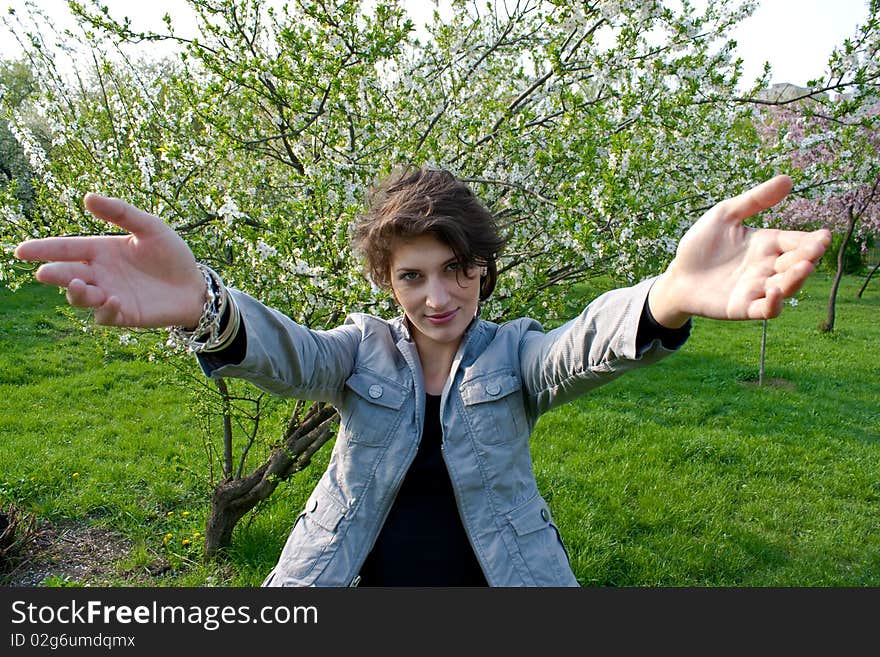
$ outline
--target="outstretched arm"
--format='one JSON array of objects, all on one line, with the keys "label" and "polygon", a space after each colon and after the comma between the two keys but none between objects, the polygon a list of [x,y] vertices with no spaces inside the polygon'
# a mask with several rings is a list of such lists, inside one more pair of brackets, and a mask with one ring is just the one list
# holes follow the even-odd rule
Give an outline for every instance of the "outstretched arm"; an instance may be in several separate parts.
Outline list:
[{"label": "outstretched arm", "polygon": [[810,232],[750,228],[742,224],[746,219],[780,202],[792,190],[789,176],[779,175],[737,196],[718,203],[702,216],[682,238],[673,261],[652,287],[648,301],[652,313],[660,324],[672,328],[683,326],[692,315],[718,319],[765,319],[779,316],[784,299],[797,293],[831,242],[830,232],[824,229]]},{"label": "outstretched arm", "polygon": [[85,208],[97,217],[120,227],[128,233],[123,235],[76,237],[53,237],[26,241],[16,246],[15,257],[29,261],[46,261],[36,272],[36,279],[45,284],[67,288],[67,299],[74,306],[94,309],[95,321],[100,324],[143,328],[173,326],[196,327],[201,315],[206,295],[206,285],[190,249],[181,237],[161,219],[136,208],[121,200],[88,193],[84,199]]}]

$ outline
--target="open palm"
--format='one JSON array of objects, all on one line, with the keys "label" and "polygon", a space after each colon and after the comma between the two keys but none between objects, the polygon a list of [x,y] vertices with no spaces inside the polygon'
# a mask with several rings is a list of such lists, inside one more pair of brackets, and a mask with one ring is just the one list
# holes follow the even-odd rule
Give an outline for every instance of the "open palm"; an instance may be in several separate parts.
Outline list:
[{"label": "open palm", "polygon": [[118,199],[88,193],[84,200],[86,208],[97,217],[117,225],[129,233],[122,235],[68,237],[53,237],[27,241],[18,245],[14,255],[23,260],[47,262],[37,269],[36,278],[43,283],[67,288],[67,299],[73,306],[94,308],[95,321],[99,324],[134,327],[193,326],[198,323],[205,297],[205,283],[190,249],[181,237],[163,221]]},{"label": "open palm", "polygon": [[[737,196],[718,203],[702,216],[684,236],[678,246],[676,256],[664,275],[657,303],[660,313],[673,309],[682,317],[696,315],[719,319],[764,319],[779,316],[784,299],[797,293],[830,243],[830,233],[825,229],[809,232],[754,228],[743,225],[744,220],[774,205],[783,199],[791,189],[791,178],[782,174]],[[655,300],[652,296],[651,307],[655,311]]]}]

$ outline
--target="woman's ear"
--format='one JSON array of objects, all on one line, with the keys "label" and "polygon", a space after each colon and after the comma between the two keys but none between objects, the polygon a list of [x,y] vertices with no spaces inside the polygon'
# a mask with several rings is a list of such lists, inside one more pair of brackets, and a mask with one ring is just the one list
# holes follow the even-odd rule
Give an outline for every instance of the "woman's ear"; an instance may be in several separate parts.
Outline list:
[{"label": "woman's ear", "polygon": [[487,275],[488,271],[486,267],[482,267],[481,272],[481,278],[485,278]]}]

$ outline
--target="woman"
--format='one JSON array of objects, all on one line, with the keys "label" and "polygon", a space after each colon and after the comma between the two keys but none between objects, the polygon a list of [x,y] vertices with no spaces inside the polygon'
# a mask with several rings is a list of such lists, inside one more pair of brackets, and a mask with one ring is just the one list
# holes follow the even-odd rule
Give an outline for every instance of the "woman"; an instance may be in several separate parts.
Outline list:
[{"label": "woman", "polygon": [[374,283],[389,289],[404,313],[391,322],[365,314],[351,314],[342,326],[327,331],[309,330],[239,291],[227,289],[213,272],[198,264],[182,239],[161,220],[117,200],[90,194],[84,199],[88,211],[127,230],[129,235],[41,239],[21,243],[15,252],[20,259],[49,261],[35,273],[40,282],[65,287],[71,305],[92,308],[99,324],[168,328],[195,351],[208,377],[241,377],[277,395],[328,401],[340,411],[340,429],[328,467],[295,523],[277,565],[263,583],[268,586],[422,585],[573,586],[578,585],[546,503],[539,494],[531,466],[527,440],[540,414],[632,368],[655,362],[684,344],[693,315],[722,319],[758,319],[778,316],[784,298],[796,294],[831,241],[828,231],[805,232],[746,228],[744,219],[776,204],[791,190],[791,179],[781,175],[710,209],[685,235],[671,264],[662,275],[600,296],[576,318],[549,333],[526,317],[498,325],[479,318],[479,303],[491,294],[497,273],[496,260],[503,244],[492,216],[467,187],[446,171],[420,170],[391,179],[374,197],[370,212],[355,225],[354,242]]}]

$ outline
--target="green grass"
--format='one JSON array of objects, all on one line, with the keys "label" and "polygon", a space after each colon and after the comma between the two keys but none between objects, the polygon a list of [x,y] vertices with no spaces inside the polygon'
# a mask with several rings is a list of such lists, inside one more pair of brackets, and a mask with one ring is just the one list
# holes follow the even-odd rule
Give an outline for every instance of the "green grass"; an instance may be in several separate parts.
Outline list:
[{"label": "green grass", "polygon": [[[280,551],[290,520],[304,503],[309,480],[317,481],[321,459],[292,486],[283,487],[263,514],[242,522],[248,525],[233,553],[232,565],[220,567],[203,562],[204,530],[210,496],[210,462],[190,392],[182,387],[177,372],[164,362],[149,362],[135,356],[142,347],[164,339],[160,332],[139,333],[137,347],[122,346],[117,338],[121,331],[110,330],[105,338],[84,334],[80,320],[85,314],[72,311],[55,289],[33,284],[13,293],[0,288],[0,441],[0,504],[14,504],[55,523],[72,520],[116,530],[128,537],[135,547],[123,559],[119,570],[131,573],[130,582],[122,575],[117,584],[134,583],[148,568],[164,565],[162,577],[149,580],[150,585],[247,585],[260,581]],[[203,380],[193,359],[188,374]]]},{"label": "green grass", "polygon": [[[696,319],[691,339],[680,352],[653,367],[630,374],[540,419],[533,442],[536,475],[564,536],[578,580],[586,586],[880,586],[880,369],[876,354],[880,341],[880,291],[873,283],[860,301],[854,297],[862,279],[847,277],[839,294],[836,333],[822,336],[815,328],[824,316],[830,277],[819,273],[809,280],[798,305],[770,323],[765,386],[757,386],[761,322],[727,323]],[[203,563],[200,554],[210,491],[208,458],[196,408],[167,363],[145,361],[113,337],[99,341],[84,333],[57,291],[34,284],[14,293],[0,290],[0,503],[16,503],[50,521],[70,519],[117,530],[133,541],[115,585],[258,585],[278,557],[291,523],[326,464],[326,447],[309,469],[281,488],[237,529],[229,562],[222,566]],[[144,580],[143,573],[159,560],[172,566],[160,576]],[[139,334],[141,345],[161,334]]]},{"label": "green grass", "polygon": [[691,338],[682,351],[651,368],[632,373],[542,418],[535,436],[533,450],[539,482],[565,536],[576,574],[584,585],[831,586],[880,584],[880,372],[876,355],[880,340],[880,292],[869,288],[861,301],[854,297],[861,279],[847,278],[839,294],[835,335],[820,335],[816,326],[825,317],[829,279],[818,275],[807,283],[797,307],[786,307],[781,317],[769,323],[765,386],[757,387],[762,323],[695,320]]}]

